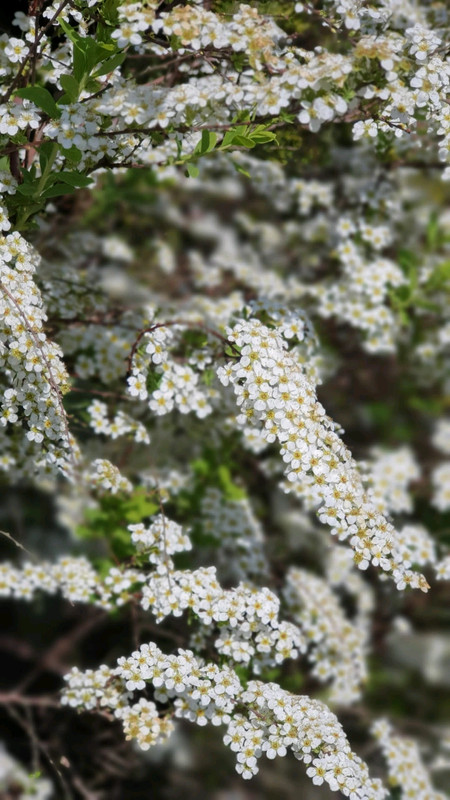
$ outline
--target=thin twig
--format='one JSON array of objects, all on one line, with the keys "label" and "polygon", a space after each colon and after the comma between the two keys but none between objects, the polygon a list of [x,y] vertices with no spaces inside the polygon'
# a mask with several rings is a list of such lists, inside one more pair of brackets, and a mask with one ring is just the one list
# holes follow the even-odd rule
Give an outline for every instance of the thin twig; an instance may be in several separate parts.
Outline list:
[{"label": "thin twig", "polygon": [[140,331],[131,349],[128,359],[128,367],[127,374],[131,373],[133,359],[136,353],[138,347],[144,335],[152,332],[159,328],[178,326],[196,329],[203,330],[221,341],[227,346],[236,351],[236,355],[240,355],[239,351],[234,343],[230,342],[226,337],[203,323],[184,320],[174,320],[166,322],[159,323],[145,328]]},{"label": "thin twig", "polygon": [[[50,754],[47,746],[36,737],[34,740],[38,748],[50,765],[56,774],[60,782],[64,797],[64,800],[73,800],[73,796],[66,780],[58,768]],[[17,704],[17,698],[11,702],[6,702],[5,705],[7,713],[11,716],[13,720],[23,728],[29,737],[31,742],[33,741],[34,731],[30,729],[29,723],[21,717],[17,710],[12,707],[12,704]],[[28,705],[36,705],[36,703],[28,703]]]},{"label": "thin twig", "polygon": [[10,540],[15,546],[19,548],[32,558],[33,561],[39,561],[39,559],[34,555],[23,545],[19,542],[9,533],[0,529],[0,534]]}]

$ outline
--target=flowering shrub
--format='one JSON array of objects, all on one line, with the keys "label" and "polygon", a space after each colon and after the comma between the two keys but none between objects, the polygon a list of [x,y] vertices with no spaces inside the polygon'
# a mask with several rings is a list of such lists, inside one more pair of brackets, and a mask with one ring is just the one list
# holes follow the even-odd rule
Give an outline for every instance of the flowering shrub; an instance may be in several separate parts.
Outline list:
[{"label": "flowering shrub", "polygon": [[[134,796],[128,760],[143,751],[168,753],[190,723],[219,730],[243,780],[267,773],[262,761],[292,754],[304,764],[311,798],[321,798],[322,784],[348,798],[445,800],[430,771],[449,770],[445,752],[432,759],[426,749],[436,738],[446,748],[445,705],[424,719],[386,720],[405,688],[397,682],[392,708],[382,702],[389,685],[389,642],[441,620],[450,577],[449,525],[450,491],[449,349],[450,223],[445,206],[450,178],[449,13],[444,4],[398,0],[326,0],[316,3],[215,1],[33,0],[6,18],[0,38],[0,359],[1,363],[0,468],[8,498],[1,509],[8,557],[0,566],[0,595],[28,627],[45,626],[38,610],[46,607],[60,632],[69,607],[77,620],[20,681],[9,684],[0,701],[31,745],[32,776],[5,752],[0,787],[5,796],[52,796],[104,798]],[[103,757],[101,735],[78,764],[71,748],[76,732],[55,743],[48,729],[53,714],[65,725],[104,725],[113,759]],[[96,624],[109,625],[114,645],[85,638]],[[26,660],[34,651],[25,638],[11,649]],[[430,673],[419,663],[419,680]]]}]

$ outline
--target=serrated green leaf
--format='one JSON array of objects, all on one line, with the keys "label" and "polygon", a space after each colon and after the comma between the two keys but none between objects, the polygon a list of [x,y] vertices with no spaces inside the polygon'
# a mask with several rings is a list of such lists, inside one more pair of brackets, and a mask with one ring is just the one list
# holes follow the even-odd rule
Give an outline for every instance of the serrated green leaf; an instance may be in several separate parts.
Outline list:
[{"label": "serrated green leaf", "polygon": [[28,99],[45,112],[50,118],[55,119],[60,118],[61,112],[54,99],[48,90],[43,87],[37,86],[30,86],[20,89],[18,89],[15,94],[22,99]]}]

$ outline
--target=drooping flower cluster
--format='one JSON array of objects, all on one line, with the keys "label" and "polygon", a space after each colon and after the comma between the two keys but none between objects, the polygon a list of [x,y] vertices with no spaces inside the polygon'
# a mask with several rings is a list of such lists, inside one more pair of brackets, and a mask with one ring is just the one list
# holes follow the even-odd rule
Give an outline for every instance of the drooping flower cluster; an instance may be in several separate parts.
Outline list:
[{"label": "drooping flower cluster", "polygon": [[[111,670],[104,666],[98,670],[82,673],[75,667],[66,677],[68,686],[64,693],[63,702],[75,708],[94,709],[98,706],[110,708],[115,716],[122,720],[126,735],[136,740],[143,749],[167,737],[173,729],[172,717],[186,719],[201,726],[208,724],[228,726],[223,742],[236,754],[237,770],[246,780],[258,772],[258,760],[263,754],[270,759],[285,755],[290,748],[296,757],[308,765],[307,772],[317,786],[326,782],[333,791],[339,791],[346,796],[357,796],[364,800],[380,800],[388,795],[379,780],[370,778],[366,764],[353,752],[337,719],[324,704],[306,697],[291,695],[275,684],[250,681],[245,689],[234,671],[228,666],[220,667],[197,658],[190,650],[179,650],[177,655],[165,655],[154,643],[143,645],[128,657],[119,658],[117,668]],[[154,702],[143,698],[133,704],[133,692],[153,687]],[[157,702],[169,703],[172,710],[157,712]]]},{"label": "drooping flower cluster", "polygon": [[392,574],[398,588],[408,584],[426,591],[427,585],[425,579],[405,566],[396,546],[396,533],[394,528],[380,513],[365,492],[360,475],[349,452],[336,432],[333,424],[316,398],[314,388],[304,375],[295,355],[287,350],[287,341],[278,333],[255,319],[241,322],[227,332],[229,340],[241,349],[239,360],[227,368],[219,368],[218,375],[224,384],[231,382],[241,409],[240,422],[261,421],[267,441],[279,441],[287,479],[287,491],[292,489],[306,499],[312,507],[317,507],[320,520],[330,525],[333,533],[341,540],[348,540],[355,551],[355,561],[360,569],[365,569],[371,563]]},{"label": "drooping flower cluster", "polygon": [[0,409],[0,465],[2,469],[33,476],[36,471],[63,472],[71,476],[79,456],[78,447],[70,431],[62,397],[69,388],[68,376],[63,362],[61,349],[46,337],[44,326],[46,315],[41,295],[32,278],[40,260],[38,254],[20,234],[14,232],[2,236],[0,240],[0,365],[2,373],[2,399]]}]

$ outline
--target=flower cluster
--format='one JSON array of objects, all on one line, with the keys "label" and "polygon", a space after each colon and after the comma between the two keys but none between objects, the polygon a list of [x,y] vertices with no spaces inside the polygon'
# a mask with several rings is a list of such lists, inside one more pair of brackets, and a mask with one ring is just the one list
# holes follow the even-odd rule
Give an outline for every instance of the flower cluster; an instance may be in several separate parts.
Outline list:
[{"label": "flower cluster", "polygon": [[[128,657],[121,657],[115,670],[106,667],[81,673],[75,667],[66,677],[68,686],[64,693],[63,702],[75,708],[93,709],[98,706],[110,708],[115,716],[122,721],[126,735],[135,739],[143,750],[167,737],[173,728],[171,717],[186,719],[201,726],[208,724],[228,726],[224,741],[236,755],[236,769],[246,780],[258,772],[257,760],[264,754],[270,759],[285,755],[290,748],[296,757],[308,765],[307,773],[316,785],[327,783],[333,791],[339,791],[346,796],[357,796],[363,800],[381,800],[388,795],[379,780],[370,778],[366,764],[353,752],[337,719],[324,704],[306,697],[295,696],[281,689],[275,684],[250,681],[244,690],[234,670],[227,666],[222,667],[200,660],[190,650],[179,650],[177,655],[165,655],[154,643],[143,645]],[[143,698],[132,704],[132,693],[153,686],[154,702]],[[171,705],[172,711],[158,714],[157,702]]]},{"label": "flower cluster", "polygon": [[228,333],[229,340],[240,348],[240,359],[229,368],[219,367],[218,374],[224,385],[231,381],[241,412],[239,420],[243,425],[250,421],[261,421],[267,441],[279,441],[288,483],[285,490],[295,490],[308,501],[312,507],[318,507],[319,520],[330,525],[333,533],[341,540],[348,540],[355,551],[355,561],[360,569],[366,569],[371,563],[392,574],[399,589],[406,584],[426,591],[428,586],[424,578],[405,566],[395,545],[396,535],[395,529],[380,513],[365,492],[360,475],[350,454],[336,432],[333,424],[316,398],[314,388],[305,376],[293,352],[288,352],[286,340],[275,330],[270,329],[256,319],[238,322]]},{"label": "flower cluster", "polygon": [[106,491],[115,494],[119,492],[128,492],[132,490],[132,485],[130,481],[120,473],[119,468],[107,460],[98,458],[93,461],[89,469],[84,476],[85,482],[92,487],[101,491]]},{"label": "flower cluster", "polygon": [[38,591],[53,594],[59,591],[64,598],[71,602],[91,603],[107,609],[111,608],[115,605],[119,606],[131,599],[128,589],[143,580],[141,574],[135,570],[112,567],[102,580],[87,558],[83,557],[64,556],[54,563],[46,562],[24,564],[21,569],[5,562],[0,565],[0,596],[32,601]]},{"label": "flower cluster", "polygon": [[180,365],[168,353],[176,344],[185,326],[175,326],[171,328],[160,327],[156,323],[155,330],[142,336],[142,347],[133,359],[132,373],[128,380],[128,388],[129,394],[143,400],[148,397],[147,382],[150,367],[154,365],[157,388],[152,392],[148,406],[155,415],[167,414],[175,408],[183,414],[193,412],[201,419],[212,413],[211,399],[217,395],[212,387],[200,385],[201,372],[206,369],[209,359],[196,359],[189,364]]},{"label": "flower cluster", "polygon": [[129,525],[128,528],[131,532],[131,538],[139,552],[148,553],[149,562],[158,566],[162,566],[169,570],[173,570],[174,566],[171,556],[178,552],[190,550],[192,546],[188,535],[184,534],[181,527],[161,514],[153,520],[151,526],[146,528],[143,523]]},{"label": "flower cluster", "polygon": [[108,418],[108,408],[106,404],[100,401],[94,401],[87,409],[90,419],[90,427],[98,434],[102,434],[114,440],[120,436],[132,434],[135,441],[150,444],[150,438],[144,425],[138,421],[134,420],[128,415],[122,411],[118,411],[111,422]]},{"label": "flower cluster", "polygon": [[[69,390],[68,376],[63,362],[61,349],[46,337],[44,326],[46,315],[41,294],[32,278],[40,260],[38,254],[20,234],[14,232],[0,237],[0,362],[2,373],[2,400],[0,408],[0,445],[3,469],[14,468],[18,473],[25,466],[25,475],[31,475],[35,472],[62,471],[71,476],[79,456],[78,447],[70,431],[61,396]],[[29,459],[28,463],[21,457],[26,455]],[[14,435],[8,435],[12,428]]]},{"label": "flower cluster", "polygon": [[217,579],[215,566],[191,571],[163,570],[153,573],[143,584],[141,605],[145,610],[150,609],[159,622],[169,615],[180,616],[189,608],[202,624],[200,640],[205,632],[210,637],[218,627],[213,643],[218,652],[239,663],[250,664],[255,672],[260,672],[262,668],[282,663],[286,659],[295,658],[306,649],[304,637],[299,627],[291,623],[279,620],[280,601],[276,595],[267,588],[259,589],[247,583],[241,583],[234,589],[223,590]]},{"label": "flower cluster", "polygon": [[336,595],[330,588],[325,580],[297,568],[291,568],[287,574],[284,594],[289,608],[295,619],[304,633],[309,644],[308,657],[313,665],[312,674],[322,682],[331,682],[330,701],[347,704],[359,698],[361,694],[361,688],[367,677],[366,657],[367,643],[367,626],[354,625],[345,616]]},{"label": "flower cluster", "polygon": [[130,567],[112,567],[102,579],[85,557],[63,557],[54,564],[44,562],[37,564],[27,563],[20,570],[7,563],[1,565],[0,595],[7,597],[31,600],[38,591],[54,594],[57,590],[69,601],[86,602],[108,609],[131,601],[133,590],[143,610],[151,610],[158,623],[169,615],[180,617],[188,608],[201,623],[200,638],[207,633],[218,652],[235,662],[247,664],[251,663],[256,672],[297,656],[306,649],[303,633],[297,625],[279,619],[280,599],[267,588],[259,589],[249,583],[241,583],[234,589],[223,589],[217,579],[215,567],[192,570],[176,570],[172,556],[191,549],[191,540],[178,524],[159,514],[148,528],[139,523],[130,525],[131,538],[139,553],[145,556],[155,569],[149,573]]},{"label": "flower cluster", "polygon": [[420,469],[416,459],[410,449],[405,446],[394,451],[388,452],[377,449],[372,451],[370,463],[368,465],[370,488],[373,501],[377,502],[379,510],[384,514],[389,513],[411,512],[413,508],[411,495],[408,490],[409,484],[420,477]]},{"label": "flower cluster", "polygon": [[378,720],[373,727],[373,734],[379,742],[383,754],[387,761],[391,785],[399,789],[401,798],[415,797],[419,800],[446,800],[445,795],[433,789],[428,772],[424,765],[418,745],[414,740],[404,737],[397,736],[393,733],[391,725],[385,720]]}]

